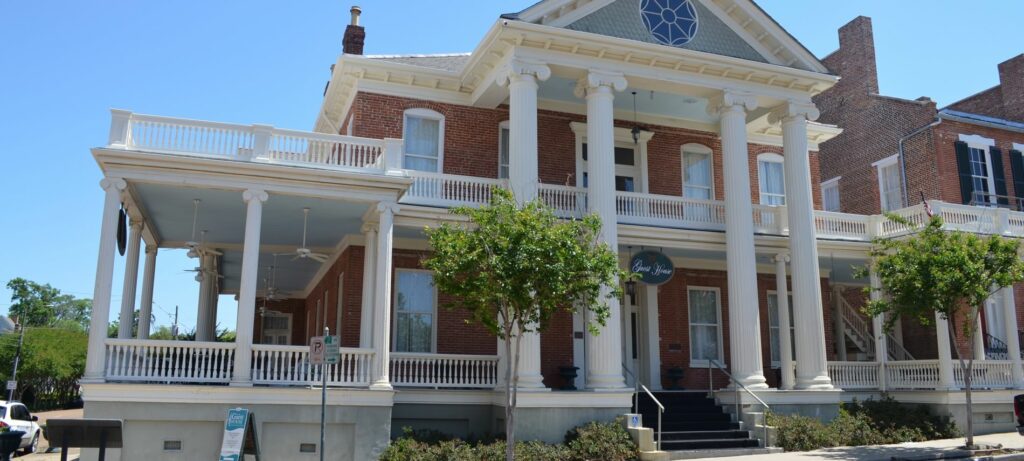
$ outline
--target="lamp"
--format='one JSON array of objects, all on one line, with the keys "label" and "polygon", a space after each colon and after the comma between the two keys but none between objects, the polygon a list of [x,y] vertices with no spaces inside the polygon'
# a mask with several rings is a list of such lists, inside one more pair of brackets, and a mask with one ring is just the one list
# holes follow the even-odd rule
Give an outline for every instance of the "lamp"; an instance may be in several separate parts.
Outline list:
[{"label": "lamp", "polygon": [[[635,305],[636,289],[636,285],[637,285],[635,280],[628,280],[625,284],[625,290],[630,299],[630,304]],[[632,246],[628,246],[629,253],[630,257],[630,264],[632,264]]]},{"label": "lamp", "polygon": [[637,115],[636,100],[637,92],[633,90],[631,93],[633,97],[634,121],[634,125],[631,130],[631,133],[634,144],[638,144],[641,130],[637,122]]}]

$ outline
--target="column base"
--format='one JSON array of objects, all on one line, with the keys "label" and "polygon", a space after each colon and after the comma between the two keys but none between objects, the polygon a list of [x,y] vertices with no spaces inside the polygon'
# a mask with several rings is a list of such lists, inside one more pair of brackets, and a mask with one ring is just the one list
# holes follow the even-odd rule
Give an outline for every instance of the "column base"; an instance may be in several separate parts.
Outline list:
[{"label": "column base", "polygon": [[608,375],[590,375],[586,377],[585,384],[585,388],[589,390],[613,390],[626,388],[624,379],[621,375],[612,374]]},{"label": "column base", "polygon": [[519,377],[517,386],[520,390],[527,389],[546,389],[543,383],[543,377],[538,374],[533,374],[535,375],[521,376]]},{"label": "column base", "polygon": [[[761,390],[770,389],[763,374],[753,374],[745,377],[734,376],[735,379],[741,383],[747,388],[753,390]],[[734,387],[734,384],[730,382],[729,387]]]},{"label": "column base", "polygon": [[798,377],[795,388],[797,390],[832,390],[834,387],[829,376],[825,375],[823,376],[819,376],[807,379],[802,379]]},{"label": "column base", "polygon": [[369,390],[377,390],[390,391],[394,390],[393,386],[391,385],[389,381],[377,381],[369,386]]}]

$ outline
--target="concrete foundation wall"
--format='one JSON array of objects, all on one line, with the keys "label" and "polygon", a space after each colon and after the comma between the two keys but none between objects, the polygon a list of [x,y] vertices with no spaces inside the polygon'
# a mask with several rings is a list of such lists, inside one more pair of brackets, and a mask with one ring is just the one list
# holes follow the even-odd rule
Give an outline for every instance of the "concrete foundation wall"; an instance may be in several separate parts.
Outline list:
[{"label": "concrete foundation wall", "polygon": [[[124,420],[123,437],[125,444],[123,449],[108,450],[107,460],[123,461],[147,459],[174,461],[178,460],[215,459],[218,455],[222,439],[224,420],[229,409],[238,405],[218,404],[107,402],[87,402],[85,406],[85,417]],[[327,426],[325,443],[332,460],[360,460],[375,459],[387,446],[391,429],[391,408],[375,406],[328,406],[326,413]],[[315,453],[299,453],[301,443],[319,444],[319,431],[320,407],[315,405],[286,405],[255,404],[244,406],[252,411],[264,459],[314,460],[320,457]],[[181,441],[181,451],[164,451],[164,441]],[[96,450],[83,450],[82,461],[96,460]]]}]

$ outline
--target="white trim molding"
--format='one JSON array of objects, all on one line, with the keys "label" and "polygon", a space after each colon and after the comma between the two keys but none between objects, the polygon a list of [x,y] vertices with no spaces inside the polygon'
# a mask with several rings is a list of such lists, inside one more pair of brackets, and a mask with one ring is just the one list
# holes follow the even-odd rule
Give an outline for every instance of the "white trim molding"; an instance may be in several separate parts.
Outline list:
[{"label": "white trim molding", "polygon": [[967,143],[969,146],[976,147],[982,149],[995,146],[995,140],[978,135],[971,135],[959,134],[958,139],[963,142]]}]

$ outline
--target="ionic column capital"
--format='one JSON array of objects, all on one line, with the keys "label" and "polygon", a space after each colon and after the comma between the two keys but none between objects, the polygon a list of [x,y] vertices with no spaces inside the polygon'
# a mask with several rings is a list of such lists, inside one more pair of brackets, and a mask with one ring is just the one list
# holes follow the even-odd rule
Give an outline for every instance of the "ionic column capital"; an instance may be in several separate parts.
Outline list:
[{"label": "ionic column capital", "polygon": [[129,215],[130,220],[129,223],[129,228],[134,232],[141,232],[145,225],[145,221],[143,219]]},{"label": "ionic column capital", "polygon": [[122,191],[126,189],[127,185],[126,181],[124,179],[117,177],[106,177],[100,181],[100,186],[104,191],[108,191],[112,188],[115,188],[116,191]]},{"label": "ionic column capital", "polygon": [[808,121],[814,121],[820,116],[820,112],[812,102],[806,102],[788,101],[776,107],[767,115],[769,124],[786,123],[802,119]]},{"label": "ionic column capital", "polygon": [[148,244],[145,247],[145,252],[147,255],[151,255],[156,254],[158,250],[158,245]]},{"label": "ionic column capital", "polygon": [[365,234],[368,233],[373,232],[377,232],[378,230],[378,223],[368,222],[363,224],[361,228],[361,232]]},{"label": "ionic column capital", "polygon": [[551,73],[550,67],[543,62],[518,58],[512,58],[498,68],[496,75],[496,83],[503,87],[524,77],[532,77],[539,81],[545,81],[550,77]]},{"label": "ionic column capital", "polygon": [[379,202],[376,207],[378,214],[386,214],[392,215],[396,214],[400,209],[398,204],[394,202]]},{"label": "ionic column capital", "polygon": [[590,70],[587,74],[578,80],[573,93],[578,97],[583,98],[595,90],[604,87],[612,90],[621,92],[627,88],[628,82],[622,73],[599,70]]},{"label": "ionic column capital", "polygon": [[773,258],[774,262],[779,263],[779,262],[784,263],[789,263],[790,261],[790,256],[788,252],[779,252]]},{"label": "ionic column capital", "polygon": [[749,93],[727,90],[709,100],[707,107],[708,114],[713,116],[718,115],[726,111],[740,109],[749,112],[759,107],[755,95]]},{"label": "ionic column capital", "polygon": [[248,189],[243,192],[243,199],[246,204],[254,200],[257,200],[262,203],[268,201],[269,196],[265,190],[259,189]]}]

